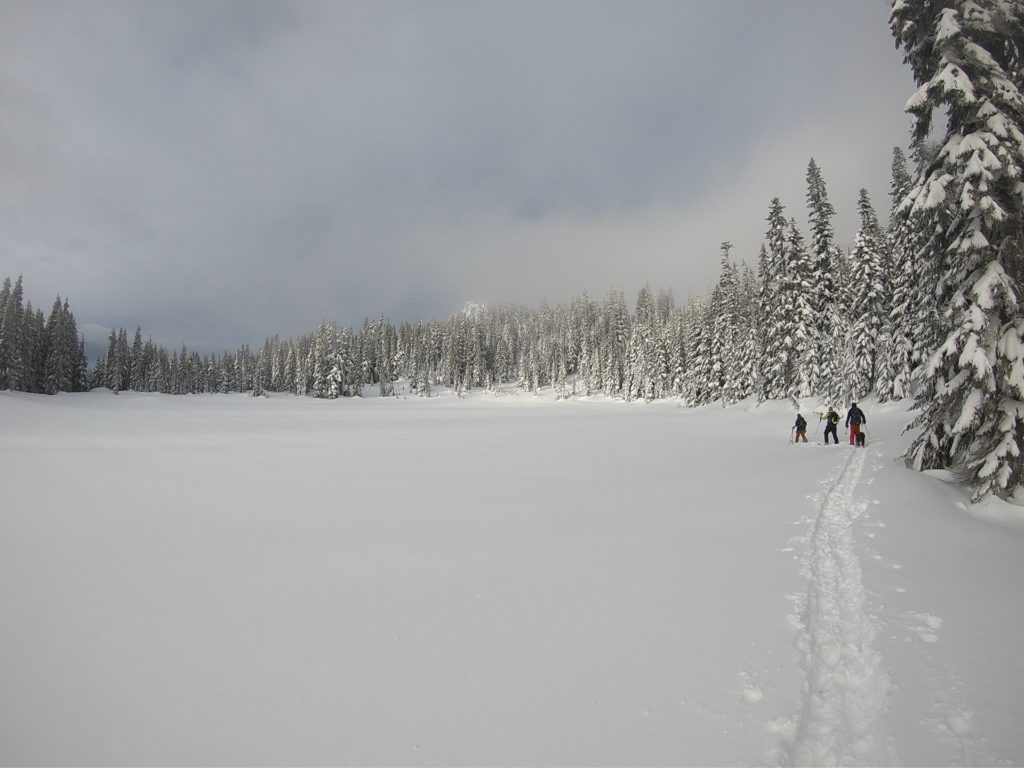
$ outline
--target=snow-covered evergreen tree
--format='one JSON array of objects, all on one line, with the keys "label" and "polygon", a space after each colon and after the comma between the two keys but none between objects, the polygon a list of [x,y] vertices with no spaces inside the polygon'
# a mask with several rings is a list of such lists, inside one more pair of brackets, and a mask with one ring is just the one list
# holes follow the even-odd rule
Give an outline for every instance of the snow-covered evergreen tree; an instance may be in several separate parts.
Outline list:
[{"label": "snow-covered evergreen tree", "polygon": [[497,342],[495,357],[494,383],[500,389],[501,384],[505,383],[509,377],[509,370],[511,362],[511,355],[506,333],[503,333]]},{"label": "snow-covered evergreen tree", "polygon": [[73,353],[68,344],[68,336],[65,326],[65,318],[63,304],[58,295],[52,307],[45,331],[46,355],[44,383],[44,393],[51,395],[71,390],[71,382],[69,374],[72,363],[72,356],[77,353],[77,345]]},{"label": "snow-covered evergreen tree", "polygon": [[327,397],[332,398],[351,395],[351,389],[354,371],[352,356],[351,334],[348,328],[342,328],[334,334],[333,348],[330,352],[328,361],[330,369],[327,375]]},{"label": "snow-covered evergreen tree", "polygon": [[721,400],[723,406],[733,403],[740,397],[738,390],[739,384],[738,370],[740,365],[738,345],[740,338],[740,287],[736,270],[728,256],[733,245],[727,241],[722,243],[720,249],[721,255],[719,280],[712,293],[711,304],[712,315],[711,326],[711,375],[709,396],[711,400]]},{"label": "snow-covered evergreen tree", "polygon": [[685,346],[689,364],[685,374],[684,397],[690,405],[703,405],[710,402],[716,391],[713,381],[714,374],[712,355],[712,315],[709,305],[709,300],[691,298],[686,310],[684,333],[686,337]]},{"label": "snow-covered evergreen tree", "polygon": [[787,394],[793,397],[807,397],[812,394],[814,385],[820,378],[815,346],[819,339],[813,308],[813,281],[814,267],[804,244],[803,237],[797,227],[795,220],[791,219],[787,235],[781,294],[781,302],[785,312],[783,326],[785,330],[786,354],[791,364],[787,376]]},{"label": "snow-covered evergreen tree", "polygon": [[[369,343],[373,344],[372,365],[372,382],[377,384],[379,395],[384,396],[394,396],[394,381],[396,377],[397,340],[394,328],[383,315],[372,325]],[[482,329],[474,324],[469,352],[470,358],[467,362],[469,376],[474,382],[474,386],[484,386],[487,379],[486,364],[483,351]]]},{"label": "snow-covered evergreen tree", "polygon": [[737,335],[735,353],[735,380],[733,384],[734,396],[736,400],[742,400],[758,392],[760,381],[758,366],[759,353],[758,314],[759,282],[755,273],[745,262],[741,273],[737,269],[739,294],[737,306]]},{"label": "snow-covered evergreen tree", "polygon": [[789,394],[795,375],[797,361],[793,358],[792,351],[793,338],[790,334],[790,315],[792,297],[788,292],[794,287],[785,281],[789,240],[789,226],[784,214],[784,207],[778,198],[773,198],[767,219],[768,227],[759,265],[761,282],[760,311],[761,333],[761,350],[762,398],[771,399],[784,397]]},{"label": "snow-covered evergreen tree", "polygon": [[12,292],[12,285],[9,276],[4,279],[2,289],[0,292],[0,390],[7,389],[7,373],[9,353],[9,342],[6,340],[4,331],[5,325],[5,311]]},{"label": "snow-covered evergreen tree", "polygon": [[77,369],[76,378],[81,391],[86,391],[89,387],[88,360],[84,335],[79,336],[77,363]]},{"label": "snow-covered evergreen tree", "polygon": [[630,333],[626,351],[626,361],[624,391],[627,401],[634,398],[653,399],[656,391],[660,386],[661,373],[660,368],[662,357],[658,348],[659,344],[660,325],[653,296],[648,286],[643,286],[638,295],[635,315],[630,327]]},{"label": "snow-covered evergreen tree", "polygon": [[916,399],[922,413],[913,424],[922,430],[908,452],[908,461],[916,468],[956,467],[971,480],[976,501],[990,494],[1009,495],[1024,482],[1024,317],[1020,303],[1024,230],[1024,6],[1010,0],[894,0],[890,27],[920,87],[907,102],[907,110],[915,117],[914,140],[920,144],[928,137],[935,109],[944,110],[947,120],[945,141],[905,200],[911,211],[927,219],[932,236],[922,255],[936,266],[935,303],[940,314],[944,337],[925,366],[926,380]]},{"label": "snow-covered evergreen tree", "polygon": [[43,392],[43,380],[45,368],[45,322],[41,313],[34,310],[31,300],[27,300],[23,314],[22,328],[23,334],[23,356],[26,363],[27,378],[25,382],[24,391],[35,393]]},{"label": "snow-covered evergreen tree", "polygon": [[880,395],[897,399],[908,397],[911,391],[911,381],[915,366],[915,330],[918,305],[924,300],[919,291],[919,278],[917,268],[917,230],[907,208],[900,206],[913,184],[903,151],[897,146],[893,151],[890,193],[892,201],[888,234],[888,245],[891,256],[891,296],[889,322],[889,344],[886,364],[888,369],[889,389]]},{"label": "snow-covered evergreen tree", "polygon": [[304,356],[296,355],[295,368],[294,391],[297,396],[304,396],[308,393],[309,389],[306,364]]},{"label": "snow-covered evergreen tree", "polygon": [[12,284],[9,276],[5,276],[4,280],[0,289],[0,318],[3,318],[3,313],[12,291]]},{"label": "snow-covered evergreen tree", "polygon": [[133,391],[145,391],[147,375],[146,366],[145,349],[142,338],[141,326],[137,326],[133,339],[130,356],[130,361],[129,389]]},{"label": "snow-covered evergreen tree", "polygon": [[836,281],[836,267],[843,251],[836,245],[832,221],[836,212],[828,196],[825,182],[819,167],[812,157],[809,163],[806,176],[807,190],[807,201],[811,231],[810,251],[813,264],[810,300],[814,315],[815,335],[814,343],[817,370],[812,373],[810,384],[814,392],[824,392],[836,387],[838,374],[836,360],[837,351],[833,346],[837,316],[843,304],[837,301],[837,294],[842,288]]},{"label": "snow-covered evergreen tree", "polygon": [[[0,317],[0,389],[9,389],[17,391],[23,391],[29,378],[24,357],[23,306],[23,288],[21,275],[19,276],[4,303],[3,313]],[[5,285],[9,285],[9,280]]]},{"label": "snow-covered evergreen tree", "polygon": [[884,238],[877,217],[866,190],[861,188],[858,203],[860,226],[850,258],[850,273],[849,277],[852,300],[849,313],[850,323],[850,342],[854,363],[853,378],[850,387],[853,399],[863,398],[874,390],[877,371],[877,359],[880,340],[888,311],[885,301],[885,288],[882,270],[882,252],[885,247]]},{"label": "snow-covered evergreen tree", "polygon": [[270,379],[268,356],[265,349],[258,352],[254,372],[252,389],[251,393],[253,397],[257,397],[264,396]]},{"label": "snow-covered evergreen tree", "polygon": [[606,395],[616,395],[622,393],[625,380],[626,352],[629,334],[629,318],[623,292],[613,289],[609,293],[604,302],[602,309],[603,320],[602,349],[603,390]]},{"label": "snow-covered evergreen tree", "polygon": [[77,323],[67,298],[65,298],[61,309],[62,315],[64,336],[62,340],[66,351],[64,377],[67,382],[67,391],[81,391],[85,388],[81,373],[86,364],[80,359],[82,350],[77,327]]},{"label": "snow-covered evergreen tree", "polygon": [[111,329],[104,359],[105,363],[103,373],[103,380],[101,385],[113,390],[115,393],[119,391],[120,383],[120,363],[118,359],[118,337],[116,329]]},{"label": "snow-covered evergreen tree", "polygon": [[269,390],[275,392],[280,392],[284,388],[283,381],[283,377],[286,356],[279,339],[276,335],[269,342],[269,364],[270,368],[268,386]]},{"label": "snow-covered evergreen tree", "polygon": [[311,391],[313,396],[317,398],[325,398],[329,396],[328,378],[330,371],[330,352],[329,327],[326,322],[322,322],[318,327],[315,334],[309,357],[310,367]]}]

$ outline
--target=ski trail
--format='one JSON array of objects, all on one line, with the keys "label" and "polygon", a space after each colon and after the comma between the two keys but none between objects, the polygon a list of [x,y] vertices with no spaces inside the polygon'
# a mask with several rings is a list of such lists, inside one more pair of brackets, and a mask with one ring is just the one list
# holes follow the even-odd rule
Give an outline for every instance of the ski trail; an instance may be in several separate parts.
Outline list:
[{"label": "ski trail", "polygon": [[786,751],[791,765],[874,765],[891,763],[882,721],[889,683],[879,653],[872,646],[876,631],[865,609],[865,593],[851,525],[864,508],[852,500],[869,451],[855,448],[824,495],[810,539],[808,569],[810,581],[796,643],[805,675],[802,706],[793,740]]}]

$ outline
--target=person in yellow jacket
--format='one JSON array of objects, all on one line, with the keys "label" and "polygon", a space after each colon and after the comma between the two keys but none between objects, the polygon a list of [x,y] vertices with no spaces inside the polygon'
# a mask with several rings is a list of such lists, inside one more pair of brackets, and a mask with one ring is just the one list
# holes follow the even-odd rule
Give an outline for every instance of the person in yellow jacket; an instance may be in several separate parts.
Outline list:
[{"label": "person in yellow jacket", "polygon": [[840,416],[831,406],[825,416],[826,425],[824,433],[824,440],[825,444],[829,444],[829,436],[831,435],[835,443],[838,444],[837,428]]}]

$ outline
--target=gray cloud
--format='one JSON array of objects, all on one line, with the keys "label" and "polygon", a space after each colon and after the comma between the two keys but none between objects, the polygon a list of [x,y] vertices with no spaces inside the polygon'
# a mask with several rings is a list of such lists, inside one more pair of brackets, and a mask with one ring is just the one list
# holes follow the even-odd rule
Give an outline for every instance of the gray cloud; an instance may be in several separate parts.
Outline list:
[{"label": "gray cloud", "polygon": [[681,296],[705,290],[717,271],[717,243],[729,238],[738,257],[755,260],[769,199],[776,194],[804,221],[804,169],[812,154],[823,168],[844,240],[852,239],[856,190],[865,185],[885,212],[890,149],[908,135],[902,105],[913,87],[887,32],[887,2],[576,2],[544,3],[22,2],[7,0],[0,12],[0,273],[24,273],[30,295],[46,305],[58,290],[69,295],[80,321],[100,327],[139,324],[161,342],[213,349],[306,331],[323,318],[354,324],[382,312],[397,320],[446,315],[467,300],[538,302],[616,285],[631,292],[647,281]]}]

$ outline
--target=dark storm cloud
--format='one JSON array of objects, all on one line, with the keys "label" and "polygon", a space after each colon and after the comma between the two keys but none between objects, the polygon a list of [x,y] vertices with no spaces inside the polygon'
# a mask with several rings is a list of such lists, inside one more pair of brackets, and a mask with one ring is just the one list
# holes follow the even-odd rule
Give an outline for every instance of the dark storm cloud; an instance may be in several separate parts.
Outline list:
[{"label": "dark storm cloud", "polygon": [[683,296],[706,288],[718,268],[717,242],[732,239],[737,257],[755,260],[769,199],[776,194],[803,220],[803,174],[810,155],[823,167],[843,238],[851,239],[856,191],[866,185],[884,213],[890,149],[907,135],[901,104],[913,89],[888,36],[886,2],[524,3],[8,2],[0,10],[0,275],[24,273],[30,295],[46,305],[58,290],[69,295],[80,321],[106,327],[140,323],[159,340],[211,349],[306,331],[323,318],[352,323],[382,312],[397,320],[446,315],[467,300],[536,302],[616,285],[630,291],[647,281]]}]

